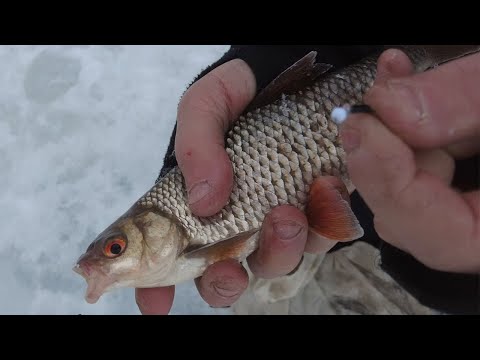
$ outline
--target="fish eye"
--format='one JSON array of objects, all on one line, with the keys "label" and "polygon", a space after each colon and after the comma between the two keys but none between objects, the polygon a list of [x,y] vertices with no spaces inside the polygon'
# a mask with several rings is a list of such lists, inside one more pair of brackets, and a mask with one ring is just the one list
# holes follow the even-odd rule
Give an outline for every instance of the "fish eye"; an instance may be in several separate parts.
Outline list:
[{"label": "fish eye", "polygon": [[115,237],[106,242],[104,249],[104,255],[110,258],[113,258],[121,254],[125,250],[126,246],[126,242],[123,238],[119,237]]}]

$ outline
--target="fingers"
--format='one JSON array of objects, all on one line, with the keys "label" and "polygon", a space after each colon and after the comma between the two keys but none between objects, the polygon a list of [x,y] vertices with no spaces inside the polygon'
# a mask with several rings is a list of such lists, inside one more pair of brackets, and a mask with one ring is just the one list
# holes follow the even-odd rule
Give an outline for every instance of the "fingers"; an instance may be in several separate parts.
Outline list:
[{"label": "fingers", "polygon": [[[431,150],[422,150],[415,152],[415,162],[417,168],[422,169],[444,181],[445,184],[449,184],[453,178],[454,170],[454,161],[450,155],[445,151],[437,149]],[[376,84],[381,84],[389,81],[390,79],[404,77],[414,74],[414,67],[407,55],[403,52],[397,49],[391,49],[384,52],[379,58],[377,68],[378,66]]]},{"label": "fingers", "polygon": [[451,155],[446,151],[439,149],[423,151],[418,151],[415,155],[415,161],[417,168],[422,170],[431,175],[436,177],[440,180],[445,184],[448,185],[452,182],[455,170],[455,162]]},{"label": "fingers", "polygon": [[480,138],[480,94],[477,90],[480,73],[480,55],[476,54],[465,57],[440,66],[435,69],[415,75],[391,78],[385,81],[378,81],[365,97],[365,102],[373,108],[385,124],[409,145],[416,148],[427,149],[455,144],[466,140],[470,141]]},{"label": "fingers", "polygon": [[446,271],[478,271],[480,262],[475,254],[480,253],[480,241],[477,228],[478,219],[473,209],[465,199],[449,187],[444,180],[416,167],[414,155],[409,147],[393,134],[378,120],[371,115],[352,115],[343,126],[342,130],[356,147],[348,146],[347,166],[353,182],[364,199],[374,213],[375,228],[380,236],[386,241],[410,253],[429,267]]},{"label": "fingers", "polygon": [[369,206],[380,212],[384,207],[389,205],[413,180],[416,174],[415,157],[411,149],[385,127],[382,123],[372,116],[361,114],[353,114],[341,127],[341,136],[344,148],[348,154],[347,163],[349,173],[353,182],[363,197],[367,197]]},{"label": "fingers", "polygon": [[390,49],[383,52],[379,58],[377,64],[377,71],[376,82],[379,83],[389,79],[393,76],[399,77],[413,74],[414,69],[413,65],[407,55],[403,52],[397,49]]},{"label": "fingers", "polygon": [[170,287],[154,288],[149,288],[135,289],[135,296],[137,305],[140,311],[144,315],[166,315],[169,313],[172,306],[175,292],[175,286],[168,286]]},{"label": "fingers", "polygon": [[198,290],[203,299],[212,307],[226,307],[231,305],[238,299],[248,286],[248,275],[245,269],[236,260],[226,260],[214,264],[208,267],[202,276],[202,277],[196,279],[195,282]]},{"label": "fingers", "polygon": [[215,214],[227,203],[232,186],[233,176],[230,160],[224,148],[224,136],[231,124],[241,113],[253,98],[256,91],[256,82],[252,72],[246,63],[241,60],[236,59],[222,65],[211,72],[190,87],[183,97],[179,105],[177,124],[175,152],[179,166],[185,178],[190,206],[193,212],[199,216],[209,216]]},{"label": "fingers", "polygon": [[259,247],[248,259],[248,264],[253,273],[257,276],[263,278],[273,278],[285,275],[294,270],[300,261],[304,252],[308,234],[308,222],[306,216],[299,210],[292,206],[285,205],[274,208],[265,218],[262,227]]},{"label": "fingers", "polygon": [[[308,223],[304,213],[292,206],[285,205],[274,208],[266,217],[263,223],[259,247],[247,260],[251,271],[259,278],[273,278],[286,275],[294,270],[301,261],[304,252],[308,234]],[[229,260],[216,263],[208,267],[201,278],[196,279],[197,287],[203,299],[213,307],[223,307],[232,305],[241,295],[248,286],[248,275],[244,268],[237,262],[233,260]],[[329,249],[334,242],[329,241]],[[317,243],[317,248],[325,249],[326,245],[320,248]]]}]

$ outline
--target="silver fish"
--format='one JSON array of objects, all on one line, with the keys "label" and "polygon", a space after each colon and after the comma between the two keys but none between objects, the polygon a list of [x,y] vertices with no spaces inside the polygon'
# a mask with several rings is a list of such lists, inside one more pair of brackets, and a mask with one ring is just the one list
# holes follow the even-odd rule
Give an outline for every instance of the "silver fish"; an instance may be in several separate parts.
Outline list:
[{"label": "silver fish", "polygon": [[[221,260],[231,258],[242,261],[257,248],[259,231],[265,215],[276,205],[290,204],[305,212],[309,221],[310,233],[334,241],[350,241],[362,237],[363,230],[349,206],[349,195],[354,189],[349,179],[345,163],[345,154],[338,136],[338,127],[328,116],[334,108],[346,104],[360,103],[364,94],[373,85],[379,53],[338,71],[329,71],[329,64],[315,64],[316,53],[312,52],[291,66],[260,93],[250,106],[226,134],[226,150],[233,165],[234,183],[229,203],[217,214],[204,218],[194,217],[189,208],[184,180],[179,167],[174,168],[162,178],[121,216],[97,236],[77,262],[74,270],[87,280],[86,301],[94,304],[105,292],[124,287],[155,287],[172,285],[201,276],[207,266]],[[479,46],[453,46],[394,46],[406,52],[418,72],[425,71],[443,62],[478,51]],[[327,175],[336,178],[338,182],[326,181]]]}]

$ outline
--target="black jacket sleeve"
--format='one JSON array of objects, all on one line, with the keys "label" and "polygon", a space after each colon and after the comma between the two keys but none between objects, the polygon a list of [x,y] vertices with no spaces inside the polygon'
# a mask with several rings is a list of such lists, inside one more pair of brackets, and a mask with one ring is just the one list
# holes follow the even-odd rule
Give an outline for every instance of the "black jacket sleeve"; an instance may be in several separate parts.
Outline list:
[{"label": "black jacket sleeve", "polygon": [[[380,252],[382,268],[402,286],[423,304],[441,312],[457,314],[480,314],[480,293],[479,276],[472,274],[457,274],[431,270],[409,255],[383,241],[377,234],[373,225],[373,215],[359,194],[355,191],[351,200],[353,210],[357,216],[365,231],[364,237],[356,241],[365,241],[376,247]],[[203,70],[194,80],[192,84],[217,67],[235,58],[243,59],[251,68],[257,81],[257,92],[259,92],[284,70],[312,50],[317,51],[317,62],[331,64],[336,70],[352,63],[369,54],[378,52],[384,49],[383,45],[366,46],[362,45],[342,46],[314,45],[267,46],[263,45],[236,45],[231,47],[220,59]],[[479,178],[478,168],[479,158],[476,158],[458,163],[458,174],[455,178],[456,182],[464,186]],[[175,126],[164,160],[164,164],[157,181],[172,168],[177,165],[174,152]],[[348,246],[352,243],[340,243],[330,251],[335,251],[344,246]]]}]

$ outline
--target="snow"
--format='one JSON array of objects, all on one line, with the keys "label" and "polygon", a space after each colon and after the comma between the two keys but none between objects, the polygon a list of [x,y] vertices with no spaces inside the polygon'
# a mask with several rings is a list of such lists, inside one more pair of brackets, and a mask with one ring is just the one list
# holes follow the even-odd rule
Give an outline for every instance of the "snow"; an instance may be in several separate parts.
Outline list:
[{"label": "snow", "polygon": [[[178,101],[188,85],[201,70],[221,56],[228,46],[0,46],[0,85],[0,165],[2,170],[0,200],[1,215],[0,268],[2,291],[0,299],[0,314],[139,314],[132,289],[123,289],[104,295],[98,303],[91,305],[84,300],[86,282],[71,270],[77,258],[100,231],[122,213],[153,184],[163,163],[163,158],[175,120]],[[228,310],[211,308],[201,299],[192,282],[177,287],[172,314],[227,314]]]}]

